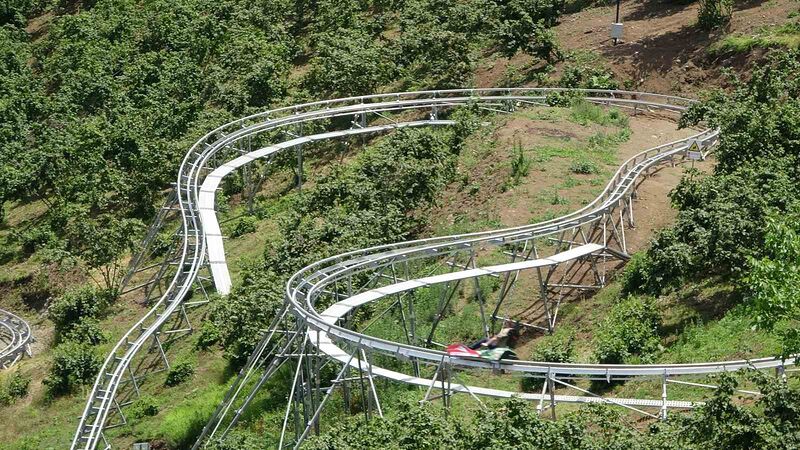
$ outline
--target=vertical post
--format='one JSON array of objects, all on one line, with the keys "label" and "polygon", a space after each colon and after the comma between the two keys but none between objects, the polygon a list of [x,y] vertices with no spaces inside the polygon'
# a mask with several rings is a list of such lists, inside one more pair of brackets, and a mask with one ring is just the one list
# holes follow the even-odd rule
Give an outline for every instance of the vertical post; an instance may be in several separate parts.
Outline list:
[{"label": "vertical post", "polygon": [[667,375],[665,371],[662,378],[662,397],[661,416],[661,420],[665,421],[667,418]]},{"label": "vertical post", "polygon": [[[621,0],[617,0],[616,2],[616,6],[615,23],[616,24],[620,23],[620,6]],[[617,45],[619,40],[618,38],[614,37],[613,40],[613,45]]]},{"label": "vertical post", "polygon": [[556,421],[556,412],[555,408],[556,404],[555,399],[555,384],[553,380],[553,376],[551,371],[548,371],[548,387],[550,394],[550,398],[552,419]]}]

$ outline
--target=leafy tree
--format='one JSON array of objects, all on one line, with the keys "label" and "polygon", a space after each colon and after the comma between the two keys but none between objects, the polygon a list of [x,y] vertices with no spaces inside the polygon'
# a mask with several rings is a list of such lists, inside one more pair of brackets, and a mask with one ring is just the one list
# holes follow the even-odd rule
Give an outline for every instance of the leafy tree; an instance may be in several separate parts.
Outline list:
[{"label": "leafy tree", "polygon": [[305,87],[317,97],[332,97],[362,95],[376,92],[379,87],[393,80],[396,76],[395,58],[393,49],[388,45],[375,42],[367,32],[354,29],[340,29],[319,35],[315,58],[312,60],[311,67],[304,80]]},{"label": "leafy tree", "polygon": [[399,62],[402,74],[414,87],[440,89],[468,87],[474,68],[474,59],[469,40],[466,34],[442,29],[434,25],[421,25],[404,30],[399,43]]},{"label": "leafy tree", "polygon": [[625,291],[656,294],[679,284],[682,278],[703,273],[712,273],[738,279],[746,277],[751,265],[748,261],[758,260],[769,255],[769,247],[765,245],[770,215],[786,213],[800,198],[800,186],[796,181],[800,175],[800,167],[797,162],[800,157],[800,99],[800,82],[794,74],[800,69],[800,52],[788,52],[775,55],[752,71],[752,76],[747,82],[735,79],[733,90],[728,94],[718,91],[709,94],[704,101],[690,107],[681,120],[683,127],[705,121],[709,126],[721,128],[720,141],[715,151],[718,162],[712,175],[703,177],[698,171],[688,171],[678,186],[671,194],[672,203],[679,211],[676,225],[657,236],[646,256],[636,261],[625,277]]},{"label": "leafy tree", "polygon": [[[771,215],[767,220],[767,227],[763,257],[749,259],[749,274],[743,279],[747,299],[751,305],[755,315],[754,320],[761,328],[773,329],[782,321],[800,319],[800,292],[797,288],[800,284],[800,220],[800,204],[797,204],[789,215]],[[797,330],[793,327],[780,329],[784,342],[783,358],[799,352]]]},{"label": "leafy tree", "polygon": [[555,25],[563,10],[564,4],[563,0],[506,0],[498,3],[500,7],[497,28],[495,32],[505,54],[510,57],[520,50],[537,57],[548,62],[554,62],[562,56],[555,42],[555,38],[550,28]]}]

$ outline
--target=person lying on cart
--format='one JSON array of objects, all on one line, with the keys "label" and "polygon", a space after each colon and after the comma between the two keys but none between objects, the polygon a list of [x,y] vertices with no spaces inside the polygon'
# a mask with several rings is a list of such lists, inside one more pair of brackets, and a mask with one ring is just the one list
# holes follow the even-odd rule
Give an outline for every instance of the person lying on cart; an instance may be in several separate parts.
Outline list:
[{"label": "person lying on cart", "polygon": [[506,347],[513,348],[516,344],[520,336],[520,324],[509,321],[505,321],[499,333],[496,334],[487,338],[483,338],[468,347],[474,350],[489,349],[493,349],[499,347]]}]

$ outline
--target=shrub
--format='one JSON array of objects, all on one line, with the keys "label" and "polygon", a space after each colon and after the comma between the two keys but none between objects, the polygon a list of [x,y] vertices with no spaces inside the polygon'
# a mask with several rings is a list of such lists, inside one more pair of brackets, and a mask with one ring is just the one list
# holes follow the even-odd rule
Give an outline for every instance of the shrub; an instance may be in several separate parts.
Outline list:
[{"label": "shrub", "polygon": [[90,317],[85,317],[71,326],[72,327],[62,335],[62,339],[92,345],[96,345],[107,342],[108,338],[107,336],[100,328],[98,320]]},{"label": "shrub", "polygon": [[512,0],[501,3],[496,29],[492,33],[499,41],[506,56],[511,57],[519,50],[549,62],[555,61],[561,58],[561,53],[558,49],[554,34],[550,28],[555,25],[563,10],[564,2],[560,0],[533,1],[529,0]]},{"label": "shrub", "polygon": [[521,180],[529,174],[532,163],[531,159],[525,155],[524,151],[520,143],[518,142],[514,144],[513,153],[513,157],[511,161],[511,166],[510,179],[503,188],[505,189],[509,189],[520,184]]},{"label": "shrub", "polygon": [[206,448],[210,450],[261,450],[265,447],[264,437],[247,430],[235,430],[234,432],[230,433],[224,438],[211,441]]},{"label": "shrub", "polygon": [[128,417],[135,419],[139,419],[144,417],[157,415],[159,411],[156,399],[147,395],[143,395],[133,402],[127,412]]},{"label": "shrub", "polygon": [[424,26],[416,26],[403,33],[399,44],[400,48],[399,57],[400,72],[409,83],[418,88],[431,88],[435,89],[462,88],[468,86],[474,67],[474,61],[469,38],[466,34],[443,30],[438,27]]},{"label": "shrub", "polygon": [[73,328],[77,324],[85,318],[93,319],[99,317],[109,304],[112,297],[108,291],[100,290],[92,286],[85,285],[74,289],[69,290],[53,301],[48,311],[48,316],[55,326],[57,335],[63,335]]},{"label": "shrub", "polygon": [[257,229],[257,218],[254,216],[243,216],[238,219],[231,233],[231,237],[235,238],[246,234],[255,232]]},{"label": "shrub", "polygon": [[732,14],[733,0],[700,0],[700,7],[698,13],[698,25],[705,30],[710,30],[726,26],[730,21]]},{"label": "shrub", "polygon": [[244,362],[261,339],[261,334],[273,319],[283,303],[281,293],[281,279],[273,273],[259,271],[255,269],[248,273],[242,285],[236,288],[227,296],[223,297],[212,303],[210,316],[213,323],[215,332],[227,358],[231,360],[234,366]]},{"label": "shrub", "polygon": [[10,405],[15,401],[28,395],[29,387],[31,380],[31,376],[24,375],[20,372],[16,371],[8,377],[7,381],[0,387],[0,406],[5,405]]},{"label": "shrub", "polygon": [[[541,338],[534,350],[531,356],[531,360],[535,361],[559,363],[566,363],[573,362],[575,355],[575,334],[573,330],[567,328],[561,327],[552,335]],[[533,392],[541,389],[544,379],[536,377],[524,377],[521,381],[521,389],[526,392]]]},{"label": "shrub", "polygon": [[600,169],[597,164],[589,160],[579,160],[574,162],[570,165],[569,169],[572,173],[579,174],[596,174],[600,172]]},{"label": "shrub", "polygon": [[596,57],[592,54],[578,53],[580,54],[572,54],[567,57],[568,61],[563,69],[561,77],[557,83],[559,87],[590,89],[616,89],[620,86],[615,79],[615,75],[609,70],[603,67]]},{"label": "shrub", "polygon": [[54,349],[53,358],[49,372],[43,382],[46,386],[48,395],[52,397],[68,393],[78,386],[90,384],[102,366],[102,360],[93,347],[87,344],[68,341],[61,344]]},{"label": "shrub", "polygon": [[194,374],[195,370],[193,364],[189,361],[181,361],[173,364],[168,371],[165,381],[165,385],[171,387],[176,386],[190,379]]},{"label": "shrub", "polygon": [[658,232],[646,254],[636,254],[626,266],[623,276],[623,293],[643,293],[655,296],[679,287],[682,283],[685,277],[693,272],[697,265],[695,257],[696,250],[686,243],[679,242],[673,230],[668,229]]},{"label": "shrub", "polygon": [[650,361],[655,353],[659,350],[660,344],[658,333],[661,321],[655,301],[651,298],[628,297],[613,307],[609,315],[602,323],[594,339],[595,356],[600,364],[619,364],[627,362],[633,357],[637,357],[643,361]]},{"label": "shrub", "polygon": [[[753,321],[761,328],[771,330],[782,321],[800,319],[800,291],[797,287],[800,283],[800,203],[797,203],[790,214],[784,215],[773,214],[767,220],[767,227],[763,257],[749,259],[749,272],[743,281],[744,291],[754,313]],[[779,330],[783,340],[783,355],[785,359],[799,351],[797,327],[790,326],[788,330]]]}]

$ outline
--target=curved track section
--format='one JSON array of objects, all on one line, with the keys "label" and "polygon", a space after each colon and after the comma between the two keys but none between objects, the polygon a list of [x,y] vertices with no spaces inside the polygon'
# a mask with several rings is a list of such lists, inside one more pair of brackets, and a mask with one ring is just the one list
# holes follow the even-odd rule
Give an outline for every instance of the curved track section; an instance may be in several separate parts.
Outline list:
[{"label": "curved track section", "polygon": [[8,368],[25,356],[31,356],[30,344],[34,341],[29,324],[21,318],[7,311],[0,309],[0,369],[4,369]]},{"label": "curved track section", "polygon": [[[462,281],[494,276],[503,279],[494,312],[483,321],[486,333],[520,275],[535,272],[546,279],[541,284],[544,323],[532,327],[552,332],[564,291],[602,286],[606,280],[606,265],[628,259],[624,230],[633,223],[633,198],[637,185],[653,169],[686,157],[694,141],[709,149],[717,140],[717,131],[707,130],[685,139],[646,150],[624,162],[598,197],[579,211],[539,224],[468,234],[433,238],[363,249],[318,261],[295,274],[286,285],[286,303],[206,428],[201,439],[230,430],[259,387],[287,361],[296,362],[281,438],[282,447],[292,411],[295,418],[295,446],[318,424],[319,414],[334,388],[347,382],[351,369],[371,382],[373,375],[411,384],[428,386],[426,401],[436,381],[455,367],[502,370],[547,378],[550,394],[530,394],[531,399],[574,402],[605,401],[638,410],[639,406],[690,408],[691,403],[667,400],[666,395],[655,401],[636,399],[608,399],[592,394],[555,396],[554,382],[569,386],[564,380],[589,376],[608,380],[647,377],[670,377],[736,370],[742,367],[784,367],[778,359],[650,366],[579,364],[557,364],[527,361],[496,361],[452,357],[432,347],[433,329],[424,346],[415,335],[404,342],[386,341],[351,328],[349,318],[358,306],[396,295],[402,307],[401,295],[412,290],[443,285],[443,292],[454,291]],[[548,95],[565,90],[518,88],[433,91],[385,94],[317,102],[274,110],[240,119],[210,132],[191,148],[180,166],[176,190],[182,223],[176,273],[150,311],[121,339],[107,359],[95,383],[73,440],[72,448],[94,448],[105,439],[102,432],[111,409],[120,408],[114,397],[130,372],[134,356],[148,346],[158,343],[166,322],[181,311],[202,267],[209,266],[218,290],[225,294],[230,288],[221,235],[214,213],[214,193],[223,177],[241,166],[294,148],[302,165],[302,145],[316,141],[407,126],[450,125],[438,115],[457,106],[469,104],[500,112],[528,105],[545,106]],[[652,111],[675,116],[692,102],[684,98],[627,91],[585,90],[580,92],[588,101],[638,112]],[[456,392],[504,397],[513,393],[453,383],[442,385],[442,399]],[[479,268],[476,255],[488,248],[499,249],[509,256],[509,263]],[[331,386],[320,388],[320,368],[333,361],[343,366]],[[380,367],[372,358],[410,364],[413,374]],[[543,256],[539,242],[549,239],[555,242],[555,254]],[[574,266],[591,267],[591,273],[567,279],[567,275]],[[420,274],[430,265],[447,266],[450,270],[430,276]],[[303,124],[313,124],[327,132],[303,137]],[[437,367],[432,380],[421,377],[420,364]],[[233,407],[242,392],[249,392],[242,407]],[[400,122],[398,115],[417,115],[415,120]],[[138,389],[137,377],[131,373],[130,382]],[[318,313],[316,304],[331,305]],[[372,383],[375,404],[379,398]],[[591,278],[587,286],[580,277]],[[560,275],[561,283],[550,281]]]}]

